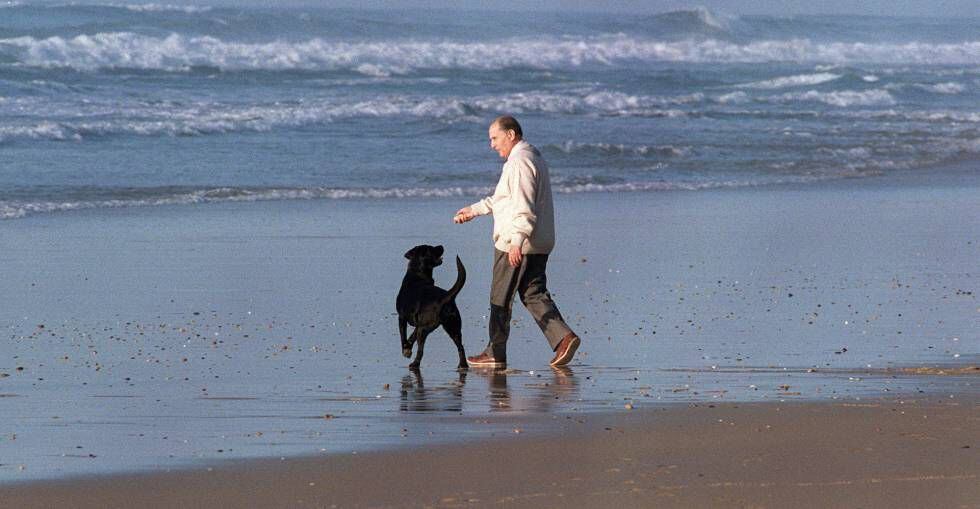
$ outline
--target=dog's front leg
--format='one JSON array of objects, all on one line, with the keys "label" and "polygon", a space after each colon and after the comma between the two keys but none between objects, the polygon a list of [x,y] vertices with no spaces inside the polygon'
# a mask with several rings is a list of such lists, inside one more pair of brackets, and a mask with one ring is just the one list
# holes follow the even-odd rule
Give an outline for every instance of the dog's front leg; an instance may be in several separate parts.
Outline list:
[{"label": "dog's front leg", "polygon": [[405,358],[410,358],[412,351],[412,345],[408,342],[407,333],[407,319],[399,317],[399,330],[402,348],[402,353]]},{"label": "dog's front leg", "polygon": [[424,346],[426,338],[432,331],[432,329],[424,330],[420,327],[414,331],[413,336],[416,343],[417,341],[416,357],[409,367],[413,369],[418,369],[420,365],[424,352]]}]

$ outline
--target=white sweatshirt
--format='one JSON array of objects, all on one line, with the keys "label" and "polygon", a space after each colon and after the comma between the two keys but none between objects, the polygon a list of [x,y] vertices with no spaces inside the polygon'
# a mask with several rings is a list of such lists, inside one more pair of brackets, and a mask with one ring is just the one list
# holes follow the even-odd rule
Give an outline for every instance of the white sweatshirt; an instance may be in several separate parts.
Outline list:
[{"label": "white sweatshirt", "polygon": [[470,206],[471,210],[478,215],[494,214],[493,239],[496,250],[508,252],[511,245],[520,245],[523,254],[546,254],[552,252],[555,242],[554,212],[548,167],[537,148],[522,140],[515,145],[503,167],[500,179],[493,194]]}]

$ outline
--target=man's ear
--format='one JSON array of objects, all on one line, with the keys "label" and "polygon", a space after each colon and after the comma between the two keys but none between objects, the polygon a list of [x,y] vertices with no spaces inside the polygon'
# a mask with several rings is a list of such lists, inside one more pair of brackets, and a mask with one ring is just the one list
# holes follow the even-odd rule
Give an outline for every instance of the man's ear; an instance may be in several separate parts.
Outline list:
[{"label": "man's ear", "polygon": [[411,249],[405,253],[404,257],[407,259],[411,259],[415,257],[418,246],[416,246]]}]

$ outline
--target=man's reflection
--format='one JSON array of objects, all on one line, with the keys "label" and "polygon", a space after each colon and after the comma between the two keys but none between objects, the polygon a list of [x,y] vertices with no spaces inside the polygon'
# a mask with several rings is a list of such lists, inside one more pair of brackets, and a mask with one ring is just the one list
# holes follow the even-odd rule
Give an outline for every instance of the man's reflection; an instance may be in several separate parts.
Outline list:
[{"label": "man's reflection", "polygon": [[[578,383],[572,370],[567,367],[554,367],[543,373],[523,373],[501,368],[470,369],[474,372],[486,378],[488,385],[489,412],[509,411],[538,412],[550,412],[563,403],[574,399],[578,391]],[[514,396],[508,384],[508,376],[520,381],[530,378],[522,387],[526,390],[526,394],[518,388],[518,394]]]}]

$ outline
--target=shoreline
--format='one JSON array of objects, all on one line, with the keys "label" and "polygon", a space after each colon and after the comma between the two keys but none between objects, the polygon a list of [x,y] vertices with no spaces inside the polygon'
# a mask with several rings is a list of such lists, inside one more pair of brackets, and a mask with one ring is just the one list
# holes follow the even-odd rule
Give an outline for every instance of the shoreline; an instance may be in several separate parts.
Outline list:
[{"label": "shoreline", "polygon": [[[963,185],[980,186],[980,157],[954,159],[919,167],[894,170],[875,175],[857,176],[842,176],[805,182],[781,182],[732,186],[707,187],[694,189],[678,188],[656,190],[616,191],[605,190],[590,191],[555,192],[560,201],[582,195],[644,195],[757,192],[787,191],[796,192],[816,191],[833,189],[841,191],[896,187],[943,187]],[[137,215],[156,210],[178,210],[213,207],[244,206],[257,204],[324,203],[354,203],[377,204],[406,202],[411,203],[450,202],[454,204],[469,203],[483,195],[462,194],[457,196],[407,196],[396,198],[380,198],[364,196],[341,198],[316,197],[304,198],[279,198],[248,200],[221,200],[183,203],[170,203],[105,207],[101,206],[34,212],[21,216],[0,219],[0,224],[7,221],[20,222],[38,218],[73,217],[97,217],[103,214],[124,216],[128,213]],[[487,192],[492,191],[488,183]]]},{"label": "shoreline", "polygon": [[[895,397],[839,402],[706,403],[596,415],[532,416],[536,420],[556,422],[554,435],[515,433],[489,440],[384,451],[269,460],[242,460],[171,472],[114,475],[0,485],[0,499],[19,507],[243,507],[484,507],[488,506],[591,507],[613,504],[620,507],[701,507],[712,506],[759,507],[818,507],[841,506],[882,507],[975,507],[980,497],[980,400],[975,393],[943,397]],[[515,431],[524,424],[514,420]]]}]

